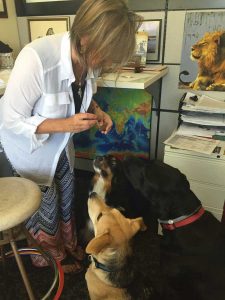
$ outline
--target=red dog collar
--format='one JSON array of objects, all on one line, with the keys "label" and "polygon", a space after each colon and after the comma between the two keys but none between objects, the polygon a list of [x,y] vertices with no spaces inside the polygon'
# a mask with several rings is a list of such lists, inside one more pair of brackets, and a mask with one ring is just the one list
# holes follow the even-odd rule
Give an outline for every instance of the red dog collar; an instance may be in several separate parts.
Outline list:
[{"label": "red dog collar", "polygon": [[159,220],[160,223],[163,229],[171,230],[175,230],[175,229],[189,224],[194,222],[200,218],[204,213],[205,211],[203,207],[201,206],[199,210],[199,207],[196,213],[196,211],[192,214],[188,216],[179,217],[179,218],[172,220],[165,221]]}]

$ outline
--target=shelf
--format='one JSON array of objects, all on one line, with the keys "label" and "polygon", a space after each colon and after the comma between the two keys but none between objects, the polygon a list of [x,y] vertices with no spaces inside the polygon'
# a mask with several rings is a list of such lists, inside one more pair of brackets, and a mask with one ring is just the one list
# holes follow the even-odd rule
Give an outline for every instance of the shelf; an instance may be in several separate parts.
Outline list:
[{"label": "shelf", "polygon": [[144,89],[146,88],[161,78],[165,76],[168,72],[168,68],[166,68],[161,71],[146,71],[139,73],[135,73],[131,71],[122,71],[119,75],[116,73],[110,73],[105,75],[97,80],[97,85],[100,87],[120,88],[137,89]]}]

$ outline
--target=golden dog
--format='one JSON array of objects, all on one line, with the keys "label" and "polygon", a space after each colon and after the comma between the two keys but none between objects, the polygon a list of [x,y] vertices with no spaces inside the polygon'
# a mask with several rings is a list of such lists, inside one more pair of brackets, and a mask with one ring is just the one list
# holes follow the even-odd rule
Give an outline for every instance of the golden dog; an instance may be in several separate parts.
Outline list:
[{"label": "golden dog", "polygon": [[89,243],[86,248],[86,252],[90,254],[91,264],[88,269],[85,276],[91,300],[116,300],[125,300],[132,299],[127,290],[127,287],[133,283],[134,274],[131,269],[130,259],[132,255],[132,249],[129,242],[136,233],[140,230],[144,231],[146,228],[142,218],[130,219],[124,217],[117,209],[113,209],[107,206],[97,193],[93,192],[89,197],[88,202],[88,210],[90,218],[93,223],[95,236]]}]

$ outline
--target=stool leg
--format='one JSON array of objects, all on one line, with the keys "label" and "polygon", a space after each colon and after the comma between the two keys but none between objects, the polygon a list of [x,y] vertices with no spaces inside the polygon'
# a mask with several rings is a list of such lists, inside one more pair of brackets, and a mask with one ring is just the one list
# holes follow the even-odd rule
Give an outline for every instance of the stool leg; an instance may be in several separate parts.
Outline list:
[{"label": "stool leg", "polygon": [[35,298],[32,290],[31,287],[30,283],[25,270],[22,260],[18,252],[16,244],[13,238],[13,235],[11,230],[9,230],[10,234],[10,244],[12,248],[13,252],[15,256],[16,261],[21,274],[22,278],[30,300],[35,300]]},{"label": "stool leg", "polygon": [[[0,256],[2,261],[3,270],[5,270],[5,257],[4,248],[4,244],[2,244],[2,246],[0,242]],[[0,232],[0,241],[1,243],[1,239],[3,242],[4,237],[3,236],[3,232]]]},{"label": "stool leg", "polygon": [[0,246],[0,254],[3,270],[4,272],[6,268],[5,258],[4,247],[5,246]]}]

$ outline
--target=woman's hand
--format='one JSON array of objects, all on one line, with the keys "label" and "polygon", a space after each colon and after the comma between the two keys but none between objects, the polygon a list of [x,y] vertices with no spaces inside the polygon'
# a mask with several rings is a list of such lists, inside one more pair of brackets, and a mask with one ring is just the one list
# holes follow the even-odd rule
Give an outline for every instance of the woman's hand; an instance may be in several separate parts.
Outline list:
[{"label": "woman's hand", "polygon": [[69,132],[71,132],[78,133],[89,129],[96,125],[98,122],[98,118],[95,114],[87,113],[78,113],[68,118],[68,124],[70,127]]},{"label": "woman's hand", "polygon": [[102,134],[106,134],[110,131],[113,125],[113,123],[111,117],[100,108],[94,100],[92,100],[89,110],[91,112],[96,115],[98,120],[97,125]]},{"label": "woman's hand", "polygon": [[96,125],[98,121],[98,117],[94,114],[88,113],[79,113],[77,114],[71,116],[71,117],[59,119],[47,119],[42,122],[37,128],[36,133],[40,134],[45,133],[51,133],[68,132],[72,132],[76,133],[84,131],[89,129]]},{"label": "woman's hand", "polygon": [[113,123],[110,116],[99,108],[99,110],[95,113],[98,118],[98,120],[97,125],[99,129],[102,132],[100,133],[106,134],[111,130]]}]

